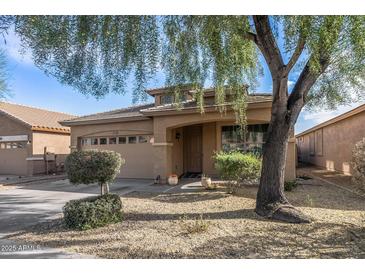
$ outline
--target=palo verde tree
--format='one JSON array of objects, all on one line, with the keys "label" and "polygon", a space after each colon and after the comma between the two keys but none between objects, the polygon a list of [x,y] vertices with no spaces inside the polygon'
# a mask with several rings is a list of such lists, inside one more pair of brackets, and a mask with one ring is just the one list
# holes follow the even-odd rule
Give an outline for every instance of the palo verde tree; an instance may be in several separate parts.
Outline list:
[{"label": "palo verde tree", "polygon": [[[13,18],[16,32],[21,38],[24,47],[31,50],[35,64],[47,73],[54,76],[62,83],[70,85],[84,93],[100,97],[110,92],[123,93],[131,73],[135,80],[134,96],[137,101],[145,96],[144,89],[149,80],[161,69],[166,75],[166,85],[178,87],[183,84],[192,83],[197,92],[196,99],[204,112],[202,88],[209,83],[216,89],[216,101],[220,111],[224,111],[225,90],[229,89],[234,98],[231,106],[237,115],[237,122],[244,126],[247,92],[243,92],[243,86],[255,87],[261,68],[260,59],[268,66],[272,80],[272,113],[266,142],[263,152],[262,174],[257,195],[256,211],[259,215],[290,222],[309,222],[308,218],[290,205],[283,192],[285,164],[288,140],[301,110],[305,105],[334,107],[339,104],[345,104],[363,95],[365,66],[365,19],[361,16],[161,16],[21,16]],[[289,91],[288,80],[290,75],[297,75],[294,87]]]}]

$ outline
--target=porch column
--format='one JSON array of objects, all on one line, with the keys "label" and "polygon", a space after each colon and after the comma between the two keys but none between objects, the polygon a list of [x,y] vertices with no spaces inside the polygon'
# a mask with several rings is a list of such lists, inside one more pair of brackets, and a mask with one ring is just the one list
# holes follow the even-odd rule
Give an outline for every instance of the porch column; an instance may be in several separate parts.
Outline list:
[{"label": "porch column", "polygon": [[167,181],[168,176],[172,173],[172,145],[174,144],[167,142],[155,142],[154,144],[153,142],[154,160],[155,158],[154,167],[154,177],[160,176],[160,182],[162,183],[166,183]]}]

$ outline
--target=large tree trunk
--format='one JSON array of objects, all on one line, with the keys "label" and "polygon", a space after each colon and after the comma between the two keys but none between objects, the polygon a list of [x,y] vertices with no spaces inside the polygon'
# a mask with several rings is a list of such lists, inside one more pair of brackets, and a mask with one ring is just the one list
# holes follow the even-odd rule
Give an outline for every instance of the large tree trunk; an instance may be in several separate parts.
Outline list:
[{"label": "large tree trunk", "polygon": [[[270,218],[283,221],[296,223],[309,222],[309,218],[301,212],[290,205],[284,194],[285,167],[288,143],[292,129],[291,117],[287,110],[287,100],[283,98],[277,97],[273,101],[271,122],[269,126],[267,140],[263,149],[263,161],[261,178],[257,196],[256,207],[256,211],[259,215]],[[279,84],[285,81],[274,81],[274,89],[286,89],[286,84]],[[274,94],[286,94],[278,91]]]}]

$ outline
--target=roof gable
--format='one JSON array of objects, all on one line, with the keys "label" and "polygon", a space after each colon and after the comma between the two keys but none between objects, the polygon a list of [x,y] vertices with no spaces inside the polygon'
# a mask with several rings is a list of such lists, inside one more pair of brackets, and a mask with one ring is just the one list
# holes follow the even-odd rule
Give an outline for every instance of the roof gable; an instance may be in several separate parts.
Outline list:
[{"label": "roof gable", "polygon": [[0,102],[0,112],[17,121],[29,127],[33,130],[45,131],[68,132],[71,130],[67,127],[63,126],[58,121],[74,118],[75,116],[63,113],[41,109],[22,105],[5,102]]}]

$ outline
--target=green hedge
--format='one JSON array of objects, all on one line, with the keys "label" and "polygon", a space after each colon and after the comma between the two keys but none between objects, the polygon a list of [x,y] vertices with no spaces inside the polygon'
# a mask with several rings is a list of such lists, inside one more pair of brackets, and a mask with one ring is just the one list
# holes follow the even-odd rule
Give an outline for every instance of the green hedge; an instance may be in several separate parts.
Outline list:
[{"label": "green hedge", "polygon": [[120,171],[121,166],[125,163],[125,160],[120,157],[122,156],[118,153],[113,151],[99,150],[88,150],[84,151],[75,151],[68,155],[65,162],[65,167],[70,183],[75,184],[89,184],[100,183],[113,182],[116,177]]},{"label": "green hedge", "polygon": [[85,199],[75,200],[70,201],[63,207],[64,219],[65,223],[68,228],[80,230],[85,230],[98,227],[104,226],[107,224],[120,222],[122,219],[122,204],[121,200],[119,196],[115,194],[106,194],[106,195],[94,197],[89,197]]},{"label": "green hedge", "polygon": [[238,182],[251,181],[259,179],[261,175],[261,166],[262,162],[260,158],[255,155],[251,153],[243,153],[238,151],[226,152],[221,151],[214,155],[215,166],[219,173],[222,179],[236,181]]}]

